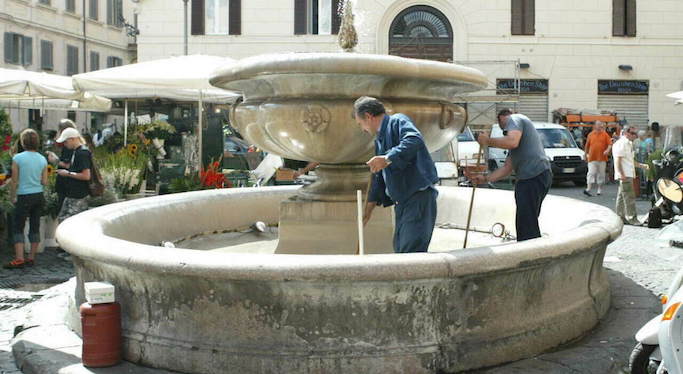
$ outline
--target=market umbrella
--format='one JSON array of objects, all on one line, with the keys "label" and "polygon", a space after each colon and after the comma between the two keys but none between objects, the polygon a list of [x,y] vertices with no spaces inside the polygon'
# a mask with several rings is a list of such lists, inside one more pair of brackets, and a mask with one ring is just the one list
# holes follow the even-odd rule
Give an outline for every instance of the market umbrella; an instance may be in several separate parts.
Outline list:
[{"label": "market umbrella", "polygon": [[680,91],[672,93],[666,95],[666,96],[674,99],[676,104],[683,104],[683,91]]},{"label": "market umbrella", "polygon": [[23,108],[99,111],[109,111],[111,107],[111,100],[83,91],[78,91],[73,88],[72,79],[69,77],[39,72],[0,68],[0,106]]},{"label": "market umbrella", "polygon": [[[201,161],[202,135],[202,110],[204,101],[219,103],[234,103],[240,95],[231,91],[219,89],[209,84],[209,79],[215,69],[232,64],[235,60],[225,57],[202,55],[188,55],[149,61],[132,64],[75,75],[73,77],[74,88],[86,92],[90,92],[110,98],[134,98],[147,97],[197,101],[199,106],[198,136],[200,159]],[[127,124],[127,101],[124,122]],[[127,142],[127,133],[124,131],[124,142]]]}]

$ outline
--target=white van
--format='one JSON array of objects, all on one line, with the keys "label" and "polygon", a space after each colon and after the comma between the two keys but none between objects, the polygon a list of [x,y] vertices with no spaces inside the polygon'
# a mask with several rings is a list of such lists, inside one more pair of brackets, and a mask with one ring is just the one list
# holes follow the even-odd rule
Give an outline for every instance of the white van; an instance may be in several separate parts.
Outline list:
[{"label": "white van", "polygon": [[[567,128],[558,124],[548,123],[534,122],[534,126],[538,132],[543,143],[545,153],[551,162],[551,166],[553,175],[553,182],[570,181],[574,182],[578,186],[582,186],[586,184],[587,163],[585,153],[577,144]],[[489,166],[491,169],[502,167],[509,151],[497,148],[489,148]],[[494,124],[491,133],[491,137],[504,137],[503,132],[498,124]]]}]

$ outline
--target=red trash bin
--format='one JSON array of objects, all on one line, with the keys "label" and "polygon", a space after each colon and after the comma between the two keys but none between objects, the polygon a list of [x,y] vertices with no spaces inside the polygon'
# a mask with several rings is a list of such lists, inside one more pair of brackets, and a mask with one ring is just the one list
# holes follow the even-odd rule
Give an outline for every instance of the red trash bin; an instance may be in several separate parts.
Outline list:
[{"label": "red trash bin", "polygon": [[82,326],[82,361],[84,366],[89,367],[105,367],[115,365],[121,361],[121,328],[120,305],[116,303],[90,304],[86,302],[80,306],[80,310]]}]

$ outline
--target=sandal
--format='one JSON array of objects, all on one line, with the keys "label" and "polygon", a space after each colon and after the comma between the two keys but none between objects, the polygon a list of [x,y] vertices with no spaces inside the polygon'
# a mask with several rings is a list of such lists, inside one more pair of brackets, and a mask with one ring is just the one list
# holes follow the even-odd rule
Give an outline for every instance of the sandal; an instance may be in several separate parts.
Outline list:
[{"label": "sandal", "polygon": [[4,265],[3,264],[3,268],[8,269],[12,269],[23,268],[25,264],[25,261],[23,260],[16,259],[12,261]]},{"label": "sandal", "polygon": [[26,259],[25,262],[25,266],[32,267],[34,266],[35,262],[33,259]]}]

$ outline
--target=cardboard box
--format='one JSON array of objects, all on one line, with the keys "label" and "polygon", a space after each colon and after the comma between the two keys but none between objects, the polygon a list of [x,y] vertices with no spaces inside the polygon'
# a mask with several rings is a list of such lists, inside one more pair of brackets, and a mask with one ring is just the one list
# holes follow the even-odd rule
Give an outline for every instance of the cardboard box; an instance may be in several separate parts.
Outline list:
[{"label": "cardboard box", "polygon": [[115,287],[111,284],[104,282],[84,282],[85,295],[87,302],[91,304],[111,303],[115,301]]},{"label": "cardboard box", "polygon": [[278,168],[276,172],[276,181],[293,181],[294,179],[294,174],[295,170],[291,169],[282,168]]}]

